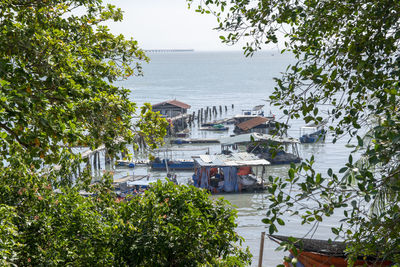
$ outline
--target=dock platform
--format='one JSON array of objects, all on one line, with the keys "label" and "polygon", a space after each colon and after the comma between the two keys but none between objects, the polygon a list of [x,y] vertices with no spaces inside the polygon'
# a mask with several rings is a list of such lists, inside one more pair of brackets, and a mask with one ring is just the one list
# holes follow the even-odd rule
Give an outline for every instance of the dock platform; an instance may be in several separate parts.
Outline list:
[{"label": "dock platform", "polygon": [[198,139],[187,138],[183,139],[175,139],[170,141],[171,144],[203,144],[216,143],[220,143],[220,140],[218,139]]},{"label": "dock platform", "polygon": [[116,178],[113,182],[113,184],[117,184],[126,182],[131,181],[136,181],[149,178],[149,175],[130,175],[117,179]]}]

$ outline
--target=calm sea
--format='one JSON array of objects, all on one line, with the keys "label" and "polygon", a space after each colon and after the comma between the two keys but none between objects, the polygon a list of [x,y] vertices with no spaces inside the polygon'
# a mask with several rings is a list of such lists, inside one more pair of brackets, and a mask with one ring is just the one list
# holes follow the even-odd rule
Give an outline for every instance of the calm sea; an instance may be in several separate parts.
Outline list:
[{"label": "calm sea", "polygon": [[[143,64],[144,76],[131,78],[118,84],[131,90],[131,100],[141,105],[146,102],[153,104],[171,99],[176,99],[191,105],[190,113],[202,108],[222,105],[224,111],[218,118],[228,117],[241,113],[241,110],[264,104],[266,113],[273,112],[278,120],[284,121],[285,119],[277,108],[269,106],[268,97],[273,91],[275,86],[273,77],[279,77],[286,69],[288,65],[296,62],[291,54],[281,54],[277,52],[261,52],[250,58],[246,58],[242,52],[187,52],[183,53],[148,53],[151,60],[149,64]],[[260,236],[262,231],[268,231],[261,221],[266,211],[267,203],[264,194],[232,194],[223,196],[237,207],[239,217],[237,230],[246,240],[245,245],[249,246],[254,257],[252,266],[257,266],[259,254]],[[331,143],[329,135],[324,143],[298,146],[303,159],[310,158],[311,154],[316,154],[316,166],[318,170],[325,174],[328,168],[339,170],[346,161],[349,149],[345,147],[344,139],[335,144]],[[265,244],[263,258],[263,266],[275,266],[282,263],[283,253],[275,251],[277,245],[267,238]],[[302,226],[298,219],[288,216],[286,226],[281,228],[279,234],[284,235],[291,235],[301,237],[307,234],[311,229],[310,225]],[[336,214],[310,232],[309,237],[324,239],[331,237],[331,227],[337,225],[341,214]],[[191,130],[191,137],[215,138],[227,135],[226,133],[199,132],[196,124]],[[305,124],[300,120],[290,121],[289,135],[293,137],[299,137],[300,127]],[[288,165],[269,167],[269,174],[275,176],[287,176]],[[191,173],[178,173],[178,181],[185,184]],[[211,153],[219,153],[220,148],[217,144],[209,146]],[[174,156],[178,158],[190,158],[191,154],[187,152]],[[154,179],[165,177],[165,173],[152,173]],[[138,173],[150,172],[142,168],[134,171]],[[129,172],[129,170],[120,170],[121,174]],[[225,105],[229,109],[225,113]],[[200,151],[193,151],[194,155]]]}]

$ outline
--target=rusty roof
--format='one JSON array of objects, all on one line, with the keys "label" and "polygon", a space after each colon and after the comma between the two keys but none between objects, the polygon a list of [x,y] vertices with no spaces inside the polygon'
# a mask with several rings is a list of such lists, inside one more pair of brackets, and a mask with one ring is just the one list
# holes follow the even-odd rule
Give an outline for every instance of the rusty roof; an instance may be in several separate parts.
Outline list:
[{"label": "rusty roof", "polygon": [[185,103],[179,101],[175,99],[174,100],[170,100],[166,101],[156,104],[152,105],[153,109],[155,107],[161,106],[167,104],[173,105],[184,109],[190,109],[191,106]]},{"label": "rusty roof", "polygon": [[262,117],[255,117],[255,118],[248,120],[237,125],[237,127],[244,131],[246,131],[255,127],[259,125],[263,124],[269,120],[268,118]]}]

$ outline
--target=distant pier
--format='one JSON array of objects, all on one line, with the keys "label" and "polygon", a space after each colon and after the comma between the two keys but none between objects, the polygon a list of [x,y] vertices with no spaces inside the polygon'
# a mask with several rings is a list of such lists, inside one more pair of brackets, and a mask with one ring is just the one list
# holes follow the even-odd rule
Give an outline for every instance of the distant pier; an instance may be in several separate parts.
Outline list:
[{"label": "distant pier", "polygon": [[145,52],[152,53],[167,53],[184,52],[194,52],[194,49],[153,49],[149,50],[144,50]]}]

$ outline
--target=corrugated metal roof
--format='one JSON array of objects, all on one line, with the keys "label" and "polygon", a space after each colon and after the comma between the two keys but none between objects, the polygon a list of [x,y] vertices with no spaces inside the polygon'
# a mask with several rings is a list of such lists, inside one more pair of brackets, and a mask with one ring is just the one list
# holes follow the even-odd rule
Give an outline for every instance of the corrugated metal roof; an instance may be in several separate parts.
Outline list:
[{"label": "corrugated metal roof", "polygon": [[215,155],[201,155],[191,157],[195,160],[195,164],[203,167],[215,167],[234,166],[238,167],[243,166],[263,166],[270,165],[270,162],[264,159],[259,159],[256,155],[245,152],[235,153],[228,155],[221,154]]},{"label": "corrugated metal roof", "polygon": [[235,136],[229,137],[224,137],[220,139],[221,146],[222,145],[231,145],[243,143],[249,143],[253,141],[258,142],[267,141],[271,141],[279,143],[300,143],[298,139],[297,138],[287,137],[282,137],[265,134],[257,133],[250,133],[248,134],[243,134]]},{"label": "corrugated metal roof", "polygon": [[248,120],[237,125],[240,129],[246,131],[255,127],[259,125],[263,124],[269,120],[268,118],[262,117],[255,117],[255,118]]},{"label": "corrugated metal roof", "polygon": [[184,109],[190,109],[191,107],[191,106],[185,103],[179,101],[175,99],[174,100],[170,100],[159,103],[152,105],[153,109],[155,107],[161,106],[167,104],[173,105]]}]

